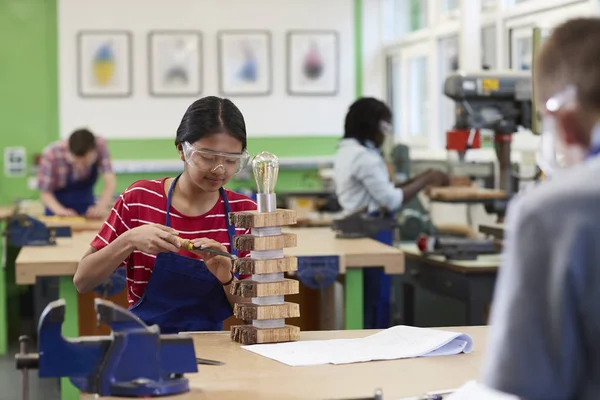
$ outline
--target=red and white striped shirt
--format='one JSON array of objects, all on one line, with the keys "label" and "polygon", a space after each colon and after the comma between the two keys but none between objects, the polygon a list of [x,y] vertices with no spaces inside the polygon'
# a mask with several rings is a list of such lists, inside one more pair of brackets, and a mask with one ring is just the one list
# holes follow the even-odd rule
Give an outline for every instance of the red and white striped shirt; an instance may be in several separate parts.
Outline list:
[{"label": "red and white striped shirt", "polygon": [[[126,231],[145,224],[158,224],[165,225],[166,221],[167,194],[164,187],[166,178],[159,180],[141,180],[134,183],[120,195],[103,226],[90,244],[97,250],[102,249]],[[170,218],[170,226],[179,232],[179,236],[185,239],[194,239],[202,237],[206,237],[221,243],[231,252],[231,246],[227,229],[224,203],[221,198],[208,213],[198,216],[184,216],[171,205]],[[120,266],[126,266],[127,272],[128,302],[132,304],[138,301],[142,296],[145,290],[155,263],[156,256],[135,250]],[[254,210],[258,207],[255,202],[246,196],[229,190],[225,190],[232,212]],[[182,249],[178,254],[199,259],[197,255]],[[236,234],[242,234],[249,232],[243,228],[236,228]],[[239,257],[248,257],[248,252],[240,252]]]}]

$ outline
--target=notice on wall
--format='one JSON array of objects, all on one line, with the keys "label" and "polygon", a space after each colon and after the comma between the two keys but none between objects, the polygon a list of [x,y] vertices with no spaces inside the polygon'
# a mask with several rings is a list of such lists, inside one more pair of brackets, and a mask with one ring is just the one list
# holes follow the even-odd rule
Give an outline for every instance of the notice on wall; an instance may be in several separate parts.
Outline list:
[{"label": "notice on wall", "polygon": [[4,172],[5,176],[10,177],[18,177],[25,176],[26,172],[26,149],[23,147],[6,147],[4,150]]}]

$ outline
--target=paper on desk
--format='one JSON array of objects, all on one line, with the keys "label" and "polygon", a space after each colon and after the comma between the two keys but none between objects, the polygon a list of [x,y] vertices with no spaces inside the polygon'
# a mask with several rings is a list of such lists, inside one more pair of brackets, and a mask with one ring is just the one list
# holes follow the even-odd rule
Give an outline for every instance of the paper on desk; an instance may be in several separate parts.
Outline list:
[{"label": "paper on desk", "polygon": [[475,381],[469,381],[455,392],[443,400],[479,400],[483,399],[488,400],[519,400],[519,398],[512,395],[505,394],[494,390],[487,387],[482,384]]},{"label": "paper on desk", "polygon": [[387,360],[428,356],[438,356],[468,353],[472,350],[473,341],[471,337],[462,333],[399,325],[363,338],[289,342],[285,343],[242,346],[244,349],[291,366],[304,366],[328,364],[343,364],[363,362],[377,360]]}]

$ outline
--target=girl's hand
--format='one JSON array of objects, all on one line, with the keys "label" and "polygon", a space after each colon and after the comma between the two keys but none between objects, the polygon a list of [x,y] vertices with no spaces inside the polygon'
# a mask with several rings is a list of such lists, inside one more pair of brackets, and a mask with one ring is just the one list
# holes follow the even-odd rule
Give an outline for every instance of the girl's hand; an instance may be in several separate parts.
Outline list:
[{"label": "girl's hand", "polygon": [[[231,259],[223,256],[217,255],[199,250],[193,250],[194,253],[201,256],[210,272],[222,283],[228,282],[231,278],[233,273]],[[227,253],[227,248],[220,243],[208,238],[200,238],[192,240],[193,246],[209,248],[222,251]]]},{"label": "girl's hand", "polygon": [[180,244],[177,234],[178,232],[171,228],[158,224],[148,224],[146,225],[140,226],[126,232],[127,238],[127,242],[137,250],[145,253],[154,255],[163,252],[179,252]]}]

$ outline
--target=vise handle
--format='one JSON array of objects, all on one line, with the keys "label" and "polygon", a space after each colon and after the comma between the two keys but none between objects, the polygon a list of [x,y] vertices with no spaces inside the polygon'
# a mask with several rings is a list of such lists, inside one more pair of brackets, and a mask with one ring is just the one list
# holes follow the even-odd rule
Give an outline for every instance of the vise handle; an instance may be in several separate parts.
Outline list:
[{"label": "vise handle", "polygon": [[20,351],[15,355],[16,369],[22,371],[22,400],[29,400],[29,369],[39,369],[39,354],[35,353],[27,353],[27,346],[29,341],[29,337],[25,336],[19,336],[20,347]]}]

